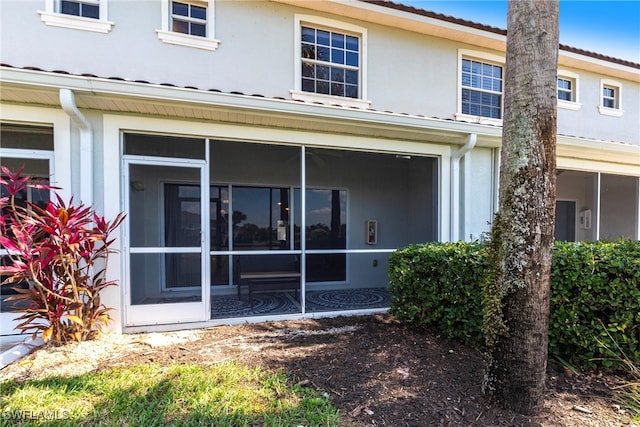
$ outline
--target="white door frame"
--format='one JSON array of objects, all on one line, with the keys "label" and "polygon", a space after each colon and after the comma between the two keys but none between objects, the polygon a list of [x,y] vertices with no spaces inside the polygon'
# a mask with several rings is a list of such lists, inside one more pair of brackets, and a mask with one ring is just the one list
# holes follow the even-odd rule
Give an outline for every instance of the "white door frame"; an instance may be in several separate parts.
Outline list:
[{"label": "white door frame", "polygon": [[[23,158],[29,160],[48,160],[49,176],[49,181],[52,186],[55,180],[54,173],[54,151],[42,150],[8,149],[4,149],[0,148],[0,157],[11,158]],[[0,312],[0,335],[18,334],[22,332],[14,328],[21,322],[15,320],[24,313],[17,313],[11,311],[7,312]],[[7,255],[7,249],[0,249],[0,256]],[[51,194],[53,197],[53,192]]]},{"label": "white door frame", "polygon": [[[192,322],[209,320],[210,316],[209,259],[208,228],[209,218],[208,203],[201,202],[201,235],[199,247],[178,247],[174,248],[160,247],[131,247],[130,240],[130,224],[128,216],[125,218],[124,225],[125,244],[123,249],[125,269],[124,291],[125,325],[130,326]],[[130,256],[137,253],[201,253],[201,300],[196,302],[177,302],[162,304],[140,304],[132,305],[131,300],[131,263]],[[209,200],[208,169],[206,160],[167,158],[125,155],[123,168],[124,174],[123,181],[124,211],[131,213],[129,202],[129,194],[131,190],[129,174],[131,165],[179,167],[198,170],[200,179],[201,201]]]}]

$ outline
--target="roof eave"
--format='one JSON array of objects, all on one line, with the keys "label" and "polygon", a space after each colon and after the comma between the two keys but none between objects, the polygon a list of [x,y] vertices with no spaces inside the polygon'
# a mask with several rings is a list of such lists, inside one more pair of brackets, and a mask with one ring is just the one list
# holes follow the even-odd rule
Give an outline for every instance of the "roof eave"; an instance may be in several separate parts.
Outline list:
[{"label": "roof eave", "polygon": [[[456,18],[384,0],[270,0],[275,2],[288,4],[320,12],[330,13],[377,24],[398,28],[417,33],[455,41],[473,46],[506,53],[506,30]],[[614,58],[560,44],[559,49],[559,65],[590,71],[612,77],[640,83],[640,64]]]},{"label": "roof eave", "polygon": [[[51,106],[58,106],[56,94],[60,88],[66,88],[74,91],[80,108],[93,108],[82,102],[95,102],[102,97],[109,98],[122,108],[122,112],[147,113],[145,109],[152,106],[167,105],[189,109],[242,112],[242,117],[236,116],[236,120],[244,120],[249,123],[266,122],[268,118],[278,119],[280,124],[288,122],[311,129],[326,130],[329,122],[332,128],[341,123],[345,125],[344,132],[387,138],[397,137],[417,141],[443,143],[456,145],[462,144],[469,133],[478,133],[479,146],[499,147],[501,136],[501,127],[405,114],[299,102],[288,99],[236,94],[127,81],[6,67],[1,67],[0,72],[0,90],[20,89],[28,91],[53,91],[47,101],[38,101]],[[14,98],[12,102],[27,102]],[[9,101],[8,97],[3,97],[4,101]]]},{"label": "roof eave", "polygon": [[[477,24],[475,28],[456,22],[436,18],[439,14],[423,15],[410,12],[407,10],[420,10],[409,7],[398,9],[385,4],[387,2],[381,1],[319,0],[270,0],[275,2],[288,4],[320,12],[329,13],[391,27],[399,28],[413,32],[479,46],[500,51],[504,51],[506,47],[506,31],[491,27]],[[491,29],[495,31],[486,31]]]},{"label": "roof eave", "polygon": [[[640,146],[606,141],[588,139],[562,135],[557,136],[557,154],[559,161],[567,164],[576,169],[580,169],[580,165],[583,165],[582,169],[587,170],[597,170],[617,174],[624,174],[637,176],[640,169]],[[604,165],[608,165],[609,169],[603,169]]]}]

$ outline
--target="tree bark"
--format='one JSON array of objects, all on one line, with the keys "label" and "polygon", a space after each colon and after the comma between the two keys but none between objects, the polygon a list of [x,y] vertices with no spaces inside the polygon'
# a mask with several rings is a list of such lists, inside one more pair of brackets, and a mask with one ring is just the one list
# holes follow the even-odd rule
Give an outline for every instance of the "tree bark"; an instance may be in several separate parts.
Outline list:
[{"label": "tree bark", "polygon": [[490,344],[484,390],[501,406],[522,413],[535,413],[543,403],[547,357],[551,256],[554,237],[556,186],[556,132],[557,98],[558,19],[559,9],[558,0],[510,0],[508,8],[507,52],[504,85],[504,109],[500,177],[499,210],[494,220],[489,251],[493,266],[489,281],[485,287],[485,333]]}]

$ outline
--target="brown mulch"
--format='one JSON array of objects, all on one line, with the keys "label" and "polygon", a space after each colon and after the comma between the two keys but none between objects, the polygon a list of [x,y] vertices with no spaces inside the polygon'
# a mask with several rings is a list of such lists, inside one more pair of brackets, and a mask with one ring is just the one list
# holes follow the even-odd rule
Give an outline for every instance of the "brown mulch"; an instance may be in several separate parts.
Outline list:
[{"label": "brown mulch", "polygon": [[615,403],[611,389],[619,384],[614,376],[595,374],[577,374],[550,367],[544,409],[536,416],[525,416],[501,409],[489,403],[482,395],[481,382],[484,365],[482,355],[463,345],[430,332],[413,330],[402,325],[390,315],[375,315],[246,324],[176,332],[128,335],[106,334],[98,340],[55,347],[43,347],[0,371],[0,380],[11,379],[23,380],[52,375],[70,376],[114,367],[153,362],[162,364],[179,363],[213,364],[229,360],[276,369],[285,369],[293,381],[324,391],[343,415],[343,426],[586,426],[590,427],[627,426],[640,427]]}]

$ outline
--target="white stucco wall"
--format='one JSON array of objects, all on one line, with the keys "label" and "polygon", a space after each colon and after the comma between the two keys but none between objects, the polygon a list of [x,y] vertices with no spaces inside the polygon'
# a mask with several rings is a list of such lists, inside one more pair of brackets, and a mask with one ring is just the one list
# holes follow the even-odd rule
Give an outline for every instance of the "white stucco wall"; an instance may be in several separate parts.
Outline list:
[{"label": "white stucco wall", "polygon": [[469,213],[467,217],[469,222],[467,228],[464,238],[466,240],[475,240],[481,238],[482,233],[489,231],[493,219],[495,200],[494,187],[496,175],[496,168],[493,149],[483,148],[472,149],[470,160],[471,172],[469,178],[469,187],[470,191],[469,198],[470,203],[468,207]]},{"label": "white stucco wall", "polygon": [[601,114],[598,108],[601,102],[601,80],[605,77],[594,73],[575,69],[566,69],[579,76],[578,93],[580,108],[576,110],[567,109],[562,107],[558,108],[558,133],[563,135],[607,141],[619,142],[629,144],[640,145],[640,84],[626,80],[614,79],[622,85],[620,92],[622,116],[614,116]]},{"label": "white stucco wall", "polygon": [[[266,1],[215,1],[215,38],[221,41],[216,51],[166,44],[159,40],[156,31],[161,28],[160,2],[147,0],[109,1],[109,20],[115,23],[111,32],[104,34],[45,25],[37,12],[43,9],[43,0],[2,1],[0,52],[0,62],[17,67],[37,67],[47,70],[61,70],[76,74],[88,73],[103,77],[117,77],[159,84],[165,83],[231,92],[288,98],[294,86],[294,30],[296,14],[321,16],[366,28],[368,36],[367,61],[367,96],[373,109],[452,119],[456,113],[458,92],[458,49],[470,49],[504,57],[502,53],[390,27],[311,11],[307,9]],[[640,84],[619,79],[622,86],[622,118],[599,114],[597,107],[600,103],[602,76],[575,69],[567,70],[579,74],[579,100],[582,105],[578,111],[559,110],[559,133],[587,138],[640,145]]]}]

